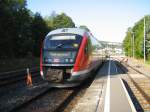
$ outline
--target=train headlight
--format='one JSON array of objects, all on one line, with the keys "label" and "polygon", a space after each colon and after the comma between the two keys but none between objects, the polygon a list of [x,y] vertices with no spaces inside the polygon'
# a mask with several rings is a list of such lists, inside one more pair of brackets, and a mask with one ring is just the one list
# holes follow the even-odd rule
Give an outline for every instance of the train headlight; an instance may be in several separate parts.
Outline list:
[{"label": "train headlight", "polygon": [[48,62],[52,62],[52,59],[48,59]]},{"label": "train headlight", "polygon": [[48,62],[48,59],[46,58],[43,60],[46,62]]},{"label": "train headlight", "polygon": [[67,59],[69,58],[65,59],[65,62],[73,62],[73,59]]},{"label": "train headlight", "polygon": [[46,57],[45,62],[52,62],[52,59],[48,58],[47,59]]},{"label": "train headlight", "polygon": [[68,62],[70,60],[66,59],[65,58],[65,62]]},{"label": "train headlight", "polygon": [[73,59],[70,59],[70,62],[73,62]]}]

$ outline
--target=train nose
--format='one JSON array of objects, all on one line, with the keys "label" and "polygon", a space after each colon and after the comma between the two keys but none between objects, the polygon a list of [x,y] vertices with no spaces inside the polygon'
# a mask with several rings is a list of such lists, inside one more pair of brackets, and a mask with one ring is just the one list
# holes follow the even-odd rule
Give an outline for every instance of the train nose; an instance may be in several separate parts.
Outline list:
[{"label": "train nose", "polygon": [[46,81],[55,82],[64,82],[68,80],[69,78],[70,80],[71,74],[71,70],[72,72],[71,68],[65,69],[67,68],[63,68],[55,67],[54,68],[48,67],[44,66],[46,67],[43,67],[43,75],[42,75],[44,79],[48,80]]}]

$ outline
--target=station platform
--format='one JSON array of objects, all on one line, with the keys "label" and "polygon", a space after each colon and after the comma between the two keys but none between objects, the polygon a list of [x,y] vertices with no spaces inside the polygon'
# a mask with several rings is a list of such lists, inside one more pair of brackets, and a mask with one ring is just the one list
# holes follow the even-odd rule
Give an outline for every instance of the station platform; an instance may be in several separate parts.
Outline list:
[{"label": "station platform", "polygon": [[73,109],[72,110],[71,112],[98,112],[103,110],[103,106],[102,101],[104,100],[103,98],[105,97],[101,97],[104,95],[104,87],[106,83],[105,83],[107,80],[105,76],[102,76],[101,79],[99,75],[98,74],[95,78],[95,79],[90,86],[86,91],[82,98],[80,98],[80,99]]},{"label": "station platform", "polygon": [[74,107],[71,112],[135,112],[134,106],[133,105],[128,96],[124,86],[123,85],[123,81],[122,83],[121,77],[125,76],[127,74],[121,74],[121,70],[119,70],[115,64],[116,63],[112,60],[108,61],[104,64],[104,65],[99,71],[93,82],[87,90],[83,96]]}]

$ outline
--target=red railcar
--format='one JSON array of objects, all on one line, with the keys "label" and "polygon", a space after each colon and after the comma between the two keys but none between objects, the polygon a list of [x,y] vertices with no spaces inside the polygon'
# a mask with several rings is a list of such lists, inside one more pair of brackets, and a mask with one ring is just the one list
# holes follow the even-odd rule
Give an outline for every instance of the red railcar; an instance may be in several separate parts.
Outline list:
[{"label": "red railcar", "polygon": [[96,41],[98,40],[92,36],[91,33],[84,29],[78,28],[62,28],[64,29],[59,29],[52,31],[48,33],[43,43],[43,47],[41,48],[40,67],[40,72],[43,79],[48,81],[49,82],[51,86],[58,87],[73,87],[78,85],[87,78],[91,75],[91,71],[95,70],[102,63],[103,59],[102,48],[100,42]]}]

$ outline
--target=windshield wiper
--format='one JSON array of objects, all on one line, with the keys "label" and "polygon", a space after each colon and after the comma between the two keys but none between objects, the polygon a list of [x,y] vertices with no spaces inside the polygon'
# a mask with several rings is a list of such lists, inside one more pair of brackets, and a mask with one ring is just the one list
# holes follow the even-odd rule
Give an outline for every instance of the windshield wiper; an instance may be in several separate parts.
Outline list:
[{"label": "windshield wiper", "polygon": [[62,44],[58,44],[56,47],[56,48],[60,48],[65,44],[60,43]]}]

